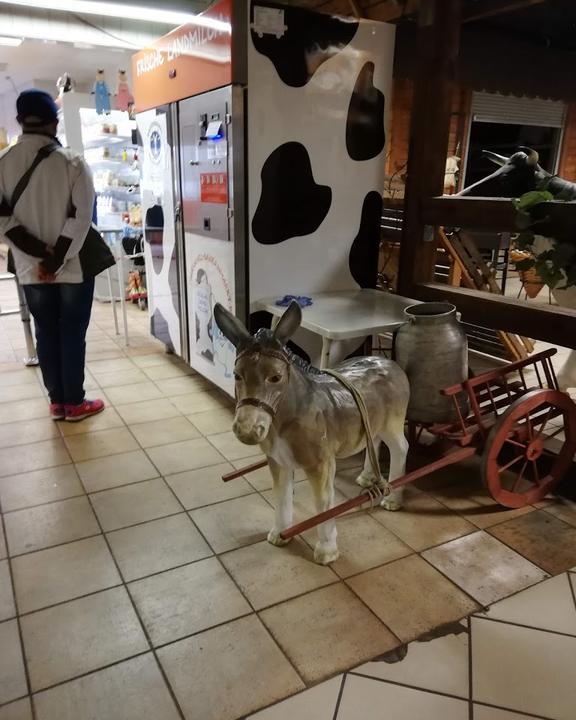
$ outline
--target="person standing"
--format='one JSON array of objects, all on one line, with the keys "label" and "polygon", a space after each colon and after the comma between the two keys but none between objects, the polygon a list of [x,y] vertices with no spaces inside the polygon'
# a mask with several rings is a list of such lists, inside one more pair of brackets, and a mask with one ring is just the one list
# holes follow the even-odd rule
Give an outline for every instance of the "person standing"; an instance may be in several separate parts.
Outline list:
[{"label": "person standing", "polygon": [[94,203],[94,187],[88,167],[80,155],[62,147],[56,137],[58,122],[57,105],[49,94],[39,90],[26,90],[17,98],[17,120],[23,131],[15,145],[0,153],[0,234],[6,237],[12,253],[15,272],[24,291],[29,308],[35,322],[38,357],[44,382],[50,398],[50,415],[55,420],[78,421],[102,411],[105,407],[102,400],[86,400],[84,390],[85,336],[89,324],[94,291],[94,277],[81,262],[79,255],[91,226]]}]

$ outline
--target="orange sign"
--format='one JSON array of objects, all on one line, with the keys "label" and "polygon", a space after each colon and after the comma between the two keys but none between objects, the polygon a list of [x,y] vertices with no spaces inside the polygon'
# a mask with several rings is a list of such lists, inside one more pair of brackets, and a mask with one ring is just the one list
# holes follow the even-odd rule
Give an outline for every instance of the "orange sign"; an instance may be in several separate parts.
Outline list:
[{"label": "orange sign", "polygon": [[227,173],[200,173],[200,198],[201,202],[223,204],[227,204],[228,200],[227,183]]},{"label": "orange sign", "polygon": [[211,90],[231,84],[232,80],[231,50],[232,17],[231,0],[221,0],[202,14],[197,16],[193,22],[182,26],[158,40],[154,45],[135,54],[132,58],[133,91],[136,112],[140,112]]}]

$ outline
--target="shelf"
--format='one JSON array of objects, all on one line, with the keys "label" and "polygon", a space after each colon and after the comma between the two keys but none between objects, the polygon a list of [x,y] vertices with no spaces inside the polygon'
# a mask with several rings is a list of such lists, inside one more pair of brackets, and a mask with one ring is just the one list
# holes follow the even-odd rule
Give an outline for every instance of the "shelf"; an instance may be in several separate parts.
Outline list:
[{"label": "shelf", "polygon": [[116,186],[108,186],[96,190],[97,194],[102,195],[108,195],[114,197],[119,197],[127,199],[133,198],[139,202],[141,198],[140,191],[129,191],[128,187]]},{"label": "shelf", "polygon": [[123,144],[132,148],[136,147],[132,142],[132,136],[123,136],[115,134],[102,134],[91,138],[90,138],[83,142],[85,149]]},{"label": "shelf", "polygon": [[135,174],[139,173],[138,169],[133,170],[128,163],[120,160],[108,159],[102,159],[94,161],[87,159],[86,161],[89,166],[94,169],[125,170]]}]

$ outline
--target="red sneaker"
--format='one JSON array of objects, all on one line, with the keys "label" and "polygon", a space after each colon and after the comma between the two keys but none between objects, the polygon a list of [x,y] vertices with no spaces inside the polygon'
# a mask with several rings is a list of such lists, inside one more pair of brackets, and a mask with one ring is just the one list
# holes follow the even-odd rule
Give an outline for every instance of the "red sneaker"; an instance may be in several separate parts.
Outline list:
[{"label": "red sneaker", "polygon": [[84,402],[78,405],[65,405],[65,420],[69,422],[77,422],[103,411],[105,407],[104,401],[97,399],[95,400],[84,400]]},{"label": "red sneaker", "polygon": [[55,421],[63,420],[66,417],[65,406],[61,404],[52,403],[50,406],[50,412],[51,418]]}]

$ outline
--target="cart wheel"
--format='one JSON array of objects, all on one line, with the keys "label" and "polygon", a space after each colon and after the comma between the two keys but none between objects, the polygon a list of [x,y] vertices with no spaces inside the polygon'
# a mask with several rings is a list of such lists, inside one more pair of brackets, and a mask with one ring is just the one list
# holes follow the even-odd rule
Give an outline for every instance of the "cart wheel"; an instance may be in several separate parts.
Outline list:
[{"label": "cart wheel", "polygon": [[[487,439],[482,459],[482,469],[483,481],[494,500],[505,507],[516,508],[536,502],[541,499],[560,481],[570,464],[576,451],[576,405],[567,394],[551,389],[539,389],[528,392],[515,400],[497,420]],[[557,437],[564,431],[565,440]]]}]

